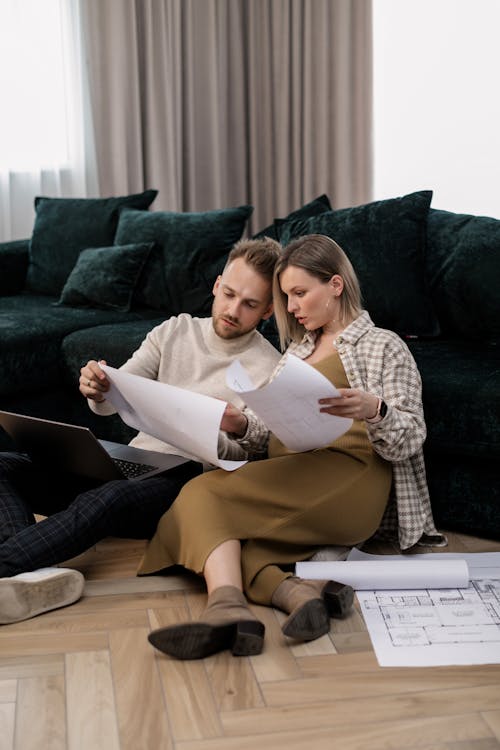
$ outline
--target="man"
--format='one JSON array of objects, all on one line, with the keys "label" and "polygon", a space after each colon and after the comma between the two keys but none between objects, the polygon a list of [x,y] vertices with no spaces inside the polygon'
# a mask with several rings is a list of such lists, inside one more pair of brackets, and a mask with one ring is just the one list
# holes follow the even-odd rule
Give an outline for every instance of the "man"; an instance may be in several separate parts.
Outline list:
[{"label": "man", "polygon": [[[186,456],[189,461],[164,474],[139,481],[115,480],[90,489],[81,487],[76,477],[62,477],[34,466],[24,454],[0,453],[0,623],[15,622],[75,601],[83,590],[83,575],[74,570],[50,567],[81,553],[106,536],[150,539],[160,518],[174,500],[184,483],[204,469],[195,456]],[[228,401],[221,423],[219,454],[221,458],[240,459],[249,457],[251,437],[258,428],[256,417],[245,409],[241,399],[227,387],[224,373],[234,358],[239,358],[258,386],[266,382],[279,358],[279,352],[255,330],[258,323],[272,315],[272,275],[280,250],[279,244],[267,238],[257,240],[242,240],[233,247],[222,274],[215,282],[213,290],[214,299],[211,318],[194,318],[184,313],[170,319],[153,329],[122,369],[131,373]],[[80,371],[80,390],[96,413],[106,415],[116,411],[105,399],[109,383],[98,362],[91,360]],[[130,443],[136,447],[179,454],[178,449],[140,432]],[[44,515],[46,519],[36,523],[32,513]]]}]

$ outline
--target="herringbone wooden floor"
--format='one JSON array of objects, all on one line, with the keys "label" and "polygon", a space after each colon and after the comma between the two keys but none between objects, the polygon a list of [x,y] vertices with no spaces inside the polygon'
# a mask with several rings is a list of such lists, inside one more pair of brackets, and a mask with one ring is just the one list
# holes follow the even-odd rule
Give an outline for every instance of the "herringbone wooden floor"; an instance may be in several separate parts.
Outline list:
[{"label": "herringbone wooden floor", "polygon": [[[83,572],[87,581],[84,597],[72,606],[18,624],[0,627],[0,750],[238,750],[324,750],[380,750],[417,748],[421,750],[498,750],[500,746],[500,665],[430,668],[379,668],[365,626],[357,608],[346,621],[333,621],[330,634],[308,645],[290,645],[280,631],[281,613],[255,606],[256,613],[267,624],[265,653],[252,658],[235,658],[226,652],[202,661],[178,662],[155,652],[145,639],[150,628],[197,617],[206,599],[201,581],[190,576],[135,578],[135,568],[144,548],[143,542],[109,539],[69,563]],[[451,533],[448,551],[499,551],[500,544]],[[388,552],[387,548],[371,546],[371,551]]]}]

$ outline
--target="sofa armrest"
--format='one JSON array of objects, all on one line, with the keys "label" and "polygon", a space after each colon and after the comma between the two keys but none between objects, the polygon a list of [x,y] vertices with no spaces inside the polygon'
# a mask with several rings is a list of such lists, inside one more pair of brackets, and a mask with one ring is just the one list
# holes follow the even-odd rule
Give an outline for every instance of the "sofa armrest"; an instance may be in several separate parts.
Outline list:
[{"label": "sofa armrest", "polygon": [[24,239],[0,243],[0,266],[1,270],[0,279],[0,295],[4,296],[18,294],[23,290],[25,285],[29,261],[29,239]]}]

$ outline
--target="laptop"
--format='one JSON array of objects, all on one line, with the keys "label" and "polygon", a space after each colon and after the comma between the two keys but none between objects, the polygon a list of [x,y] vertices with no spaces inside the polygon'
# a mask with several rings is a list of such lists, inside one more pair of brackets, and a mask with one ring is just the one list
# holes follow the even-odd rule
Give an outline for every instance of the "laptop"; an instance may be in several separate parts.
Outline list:
[{"label": "laptop", "polygon": [[60,471],[74,474],[90,479],[102,482],[118,479],[141,480],[172,469],[188,461],[186,457],[146,450],[110,441],[98,440],[89,428],[0,410],[0,425],[9,435],[18,451],[25,453],[36,463],[57,467]]}]

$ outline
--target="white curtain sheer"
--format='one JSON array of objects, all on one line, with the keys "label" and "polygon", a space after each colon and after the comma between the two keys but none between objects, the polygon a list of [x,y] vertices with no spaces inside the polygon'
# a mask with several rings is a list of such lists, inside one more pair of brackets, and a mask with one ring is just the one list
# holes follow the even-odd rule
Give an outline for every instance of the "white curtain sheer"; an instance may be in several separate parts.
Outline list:
[{"label": "white curtain sheer", "polygon": [[23,238],[31,235],[34,217],[34,199],[35,195],[78,196],[96,195],[98,188],[95,156],[86,81],[86,68],[82,64],[83,57],[79,0],[1,0],[0,5],[0,90],[2,114],[0,118],[0,240]]},{"label": "white curtain sheer", "polygon": [[371,199],[371,0],[83,0],[84,33],[88,51],[89,72],[101,195],[108,195],[156,187],[160,192],[154,208],[176,210],[202,210],[245,203],[255,205],[252,228],[259,229],[276,216],[283,215],[324,191],[338,208]]},{"label": "white curtain sheer", "polygon": [[[251,229],[255,230],[325,191],[336,207],[368,201],[372,196],[371,113],[371,0],[42,0],[1,0],[0,5],[0,95],[3,101],[0,122],[0,240],[31,235],[35,194],[58,196],[117,195],[155,186],[160,192],[154,208],[176,210],[202,210],[245,203],[255,206]],[[60,92],[59,104],[48,95],[54,89]]]}]

